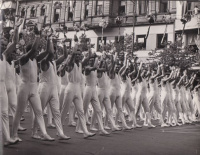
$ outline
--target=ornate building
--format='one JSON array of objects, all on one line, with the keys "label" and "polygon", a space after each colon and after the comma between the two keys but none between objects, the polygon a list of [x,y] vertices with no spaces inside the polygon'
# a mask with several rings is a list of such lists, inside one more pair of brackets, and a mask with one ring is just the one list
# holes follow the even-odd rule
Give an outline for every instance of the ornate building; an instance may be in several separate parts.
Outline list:
[{"label": "ornate building", "polygon": [[[163,47],[163,42],[168,41],[174,42],[175,38],[175,32],[174,34],[175,27],[176,9],[176,5],[177,5],[175,1],[157,0],[134,1],[130,0],[84,0],[80,1],[76,0],[57,1],[53,0],[18,0],[17,5],[16,14],[26,19],[26,23],[31,24],[38,23],[42,26],[48,26],[50,25],[58,31],[62,31],[63,26],[67,26],[68,30],[67,37],[72,39],[72,46],[73,44],[73,38],[75,33],[79,37],[85,31],[81,30],[77,33],[74,29],[74,24],[80,27],[84,25],[89,29],[85,33],[89,39],[91,37],[91,42],[95,44],[95,49],[99,50],[98,49],[102,38],[102,28],[99,24],[102,19],[107,23],[107,28],[103,30],[103,43],[110,41],[114,42],[116,40],[124,38],[125,34],[132,34],[134,30],[134,41],[142,43],[143,49],[149,50]],[[116,17],[119,17],[122,22],[119,24],[116,23]],[[150,15],[153,18],[154,22],[152,23],[149,22]],[[60,33],[60,37],[62,38],[64,34]]]},{"label": "ornate building", "polygon": [[16,7],[16,2],[14,0],[12,1],[6,1],[1,4],[1,11],[0,9],[1,15],[1,24],[2,30],[3,30],[6,37],[7,38],[9,38],[9,32],[14,26],[15,21]]}]

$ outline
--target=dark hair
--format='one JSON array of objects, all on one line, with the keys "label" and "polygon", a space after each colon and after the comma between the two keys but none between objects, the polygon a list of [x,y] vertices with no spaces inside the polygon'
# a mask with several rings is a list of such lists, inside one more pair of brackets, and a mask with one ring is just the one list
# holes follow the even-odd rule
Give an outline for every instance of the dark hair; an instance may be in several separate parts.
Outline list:
[{"label": "dark hair", "polygon": [[27,52],[31,50],[32,46],[32,44],[30,44],[26,46],[26,50]]}]

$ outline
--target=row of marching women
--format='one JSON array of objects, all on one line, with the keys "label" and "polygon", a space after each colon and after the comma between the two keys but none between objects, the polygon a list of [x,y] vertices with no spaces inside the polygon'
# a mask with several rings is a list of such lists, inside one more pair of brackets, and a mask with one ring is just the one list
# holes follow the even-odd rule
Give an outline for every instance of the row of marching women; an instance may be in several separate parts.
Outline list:
[{"label": "row of marching women", "polygon": [[[113,132],[118,132],[146,126],[153,129],[158,123],[160,127],[179,126],[188,123],[193,123],[198,120],[197,116],[200,112],[200,102],[198,89],[200,85],[193,86],[196,76],[194,73],[189,78],[187,71],[183,71],[177,67],[171,66],[170,71],[166,71],[166,66],[158,62],[156,67],[152,67],[152,65],[138,64],[130,55],[126,53],[121,66],[118,53],[103,52],[100,56],[90,50],[92,46],[88,45],[88,51],[84,52],[79,48],[77,39],[75,39],[75,45],[71,51],[65,46],[65,40],[63,40],[63,46],[64,52],[59,58],[55,59],[55,50],[50,29],[48,34],[46,34],[46,47],[39,52],[38,49],[42,32],[38,30],[37,25],[35,25],[33,30],[35,38],[33,43],[25,46],[25,52],[16,60],[14,56],[19,39],[19,34],[18,29],[22,22],[19,20],[16,24],[13,33],[11,41],[1,53],[0,70],[0,77],[1,91],[0,96],[2,129],[4,141],[4,146],[15,144],[24,141],[18,135],[18,131],[27,131],[21,126],[20,121],[28,104],[32,110],[32,121],[29,126],[32,130],[31,138],[47,141],[56,141],[47,133],[43,114],[47,107],[48,117],[48,127],[57,128],[57,140],[68,140],[71,138],[66,135],[67,131],[63,131],[63,125],[67,124],[76,128],[75,132],[82,134],[84,138],[93,137],[97,133],[103,136],[109,135]],[[11,123],[9,117],[9,110],[13,118]],[[158,122],[153,120],[158,119]],[[75,119],[76,115],[78,119]]]}]

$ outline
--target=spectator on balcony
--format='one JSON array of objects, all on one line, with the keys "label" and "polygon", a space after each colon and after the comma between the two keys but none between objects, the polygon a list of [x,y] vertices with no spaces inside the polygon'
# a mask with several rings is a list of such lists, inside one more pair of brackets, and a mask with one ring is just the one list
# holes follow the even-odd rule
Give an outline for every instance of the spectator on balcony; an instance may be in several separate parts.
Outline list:
[{"label": "spectator on balcony", "polygon": [[194,14],[197,15],[199,10],[198,6],[195,6],[194,9]]}]

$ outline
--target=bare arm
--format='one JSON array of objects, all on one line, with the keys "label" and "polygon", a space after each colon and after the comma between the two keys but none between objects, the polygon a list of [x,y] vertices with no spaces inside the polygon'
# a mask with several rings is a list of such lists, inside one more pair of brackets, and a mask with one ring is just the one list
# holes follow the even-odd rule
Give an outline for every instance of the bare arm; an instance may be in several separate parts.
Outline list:
[{"label": "bare arm", "polygon": [[158,66],[157,73],[157,74],[150,78],[153,79],[153,80],[160,75],[160,66]]},{"label": "bare arm", "polygon": [[177,86],[181,86],[180,85],[184,78],[184,76],[182,76],[177,84]]},{"label": "bare arm", "polygon": [[141,73],[142,63],[141,63],[139,67],[138,73],[136,77],[137,78],[135,78],[130,82],[134,83],[139,77]]},{"label": "bare arm", "polygon": [[[67,58],[68,54],[68,53],[66,45],[63,45],[64,50],[64,54],[56,60],[55,59],[56,65],[57,66],[59,65]],[[51,48],[53,49],[54,52],[53,43]]]},{"label": "bare arm", "polygon": [[[46,57],[50,50],[50,40],[51,39],[47,38],[46,50],[40,53],[36,58],[37,62],[39,62],[43,59],[45,58],[45,55]],[[48,57],[47,58],[49,61]]]},{"label": "bare arm", "polygon": [[7,50],[3,51],[3,53],[6,57],[10,54],[16,49],[16,45],[18,38],[18,26],[15,26],[14,33],[14,37],[13,35],[12,41],[6,49]]},{"label": "bare arm", "polygon": [[122,71],[123,73],[126,68],[127,63],[127,59],[125,55],[124,65],[123,66],[119,71],[119,75],[122,75]]},{"label": "bare arm", "polygon": [[115,62],[113,59],[113,58],[112,56],[111,67],[109,71],[109,76],[113,75],[114,74]]},{"label": "bare arm", "polygon": [[37,50],[38,49],[39,41],[40,36],[38,34],[35,38],[34,42],[32,46],[31,50],[27,51],[29,52],[25,54],[20,58],[20,64],[23,65],[27,63],[29,59],[29,58],[33,56]]},{"label": "bare arm", "polygon": [[170,75],[167,79],[163,79],[164,83],[165,82],[169,81],[172,77],[173,73],[173,70]]}]

